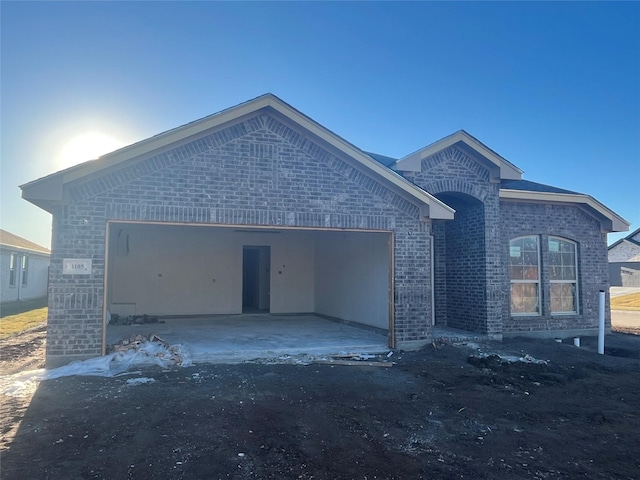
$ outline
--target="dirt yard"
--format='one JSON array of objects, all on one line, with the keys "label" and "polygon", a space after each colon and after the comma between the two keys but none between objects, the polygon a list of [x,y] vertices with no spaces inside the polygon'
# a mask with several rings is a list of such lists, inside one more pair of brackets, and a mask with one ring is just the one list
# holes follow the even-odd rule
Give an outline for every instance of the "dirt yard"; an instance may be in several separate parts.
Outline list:
[{"label": "dirt yard", "polygon": [[[398,353],[378,361],[395,362],[392,367],[283,364],[260,362],[232,365],[200,365],[173,369],[147,368],[134,374],[117,377],[67,377],[43,381],[31,398],[3,396],[1,409],[0,478],[5,479],[365,479],[575,479],[640,479],[640,336],[618,333],[607,337],[608,356],[594,354],[595,338],[583,338],[583,348],[548,341],[519,340],[481,344],[480,349],[439,344],[414,353]],[[43,330],[35,330],[0,342],[2,374],[35,367],[42,357]],[[508,363],[495,356],[481,356],[493,352],[549,361],[545,364],[521,362]]]}]

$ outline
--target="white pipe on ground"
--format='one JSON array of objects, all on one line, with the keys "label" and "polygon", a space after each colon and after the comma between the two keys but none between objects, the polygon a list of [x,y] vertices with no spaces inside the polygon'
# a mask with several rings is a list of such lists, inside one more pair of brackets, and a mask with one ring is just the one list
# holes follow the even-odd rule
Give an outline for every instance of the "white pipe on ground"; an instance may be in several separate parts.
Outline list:
[{"label": "white pipe on ground", "polygon": [[574,345],[574,346],[579,347],[580,347],[580,337],[574,337],[573,341]]},{"label": "white pipe on ground", "polygon": [[605,291],[600,289],[599,296],[599,319],[598,342],[598,354],[604,354],[604,343],[605,321]]}]

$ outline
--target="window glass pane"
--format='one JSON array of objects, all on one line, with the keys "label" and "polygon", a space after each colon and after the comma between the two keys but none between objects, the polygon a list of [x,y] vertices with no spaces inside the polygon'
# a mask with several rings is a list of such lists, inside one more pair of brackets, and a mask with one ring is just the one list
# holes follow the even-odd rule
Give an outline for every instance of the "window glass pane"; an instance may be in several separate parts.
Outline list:
[{"label": "window glass pane", "polygon": [[9,283],[9,286],[15,286],[16,284],[16,276],[17,258],[17,254],[11,254],[10,257]]},{"label": "window glass pane", "polygon": [[536,266],[537,268],[538,262],[538,257],[537,250],[535,251],[525,251],[523,257],[523,264],[525,265],[529,265]]},{"label": "window glass pane", "polygon": [[[573,313],[577,312],[577,272],[576,268],[577,262],[577,249],[576,244],[570,241],[550,237],[549,239],[550,287],[551,313]],[[564,283],[556,283],[562,281]]]},{"label": "window glass pane", "polygon": [[510,277],[512,280],[515,279],[521,280],[524,279],[523,273],[524,269],[523,267],[519,266],[511,266],[510,269]]},{"label": "window glass pane", "polygon": [[556,283],[551,285],[551,309],[553,313],[571,313],[576,312],[576,305],[575,284],[571,283]]},{"label": "window glass pane", "polygon": [[536,266],[524,267],[524,270],[523,279],[528,280],[538,280],[539,277],[537,264]]},{"label": "window glass pane", "polygon": [[516,314],[539,314],[539,281],[540,277],[539,266],[539,259],[538,236],[529,236],[511,240],[509,244],[509,258],[511,286],[511,313]]},{"label": "window glass pane", "polygon": [[575,280],[575,270],[574,266],[563,266],[562,270],[563,274],[563,280]]},{"label": "window glass pane", "polygon": [[526,251],[536,251],[538,250],[537,245],[537,237],[526,237],[522,239],[521,239],[523,243],[523,249]]},{"label": "window glass pane", "polygon": [[511,286],[511,312],[517,314],[531,313],[536,315],[538,312],[538,283],[513,283]]},{"label": "window glass pane", "polygon": [[25,286],[27,285],[28,277],[28,258],[26,255],[22,257],[22,285]]}]

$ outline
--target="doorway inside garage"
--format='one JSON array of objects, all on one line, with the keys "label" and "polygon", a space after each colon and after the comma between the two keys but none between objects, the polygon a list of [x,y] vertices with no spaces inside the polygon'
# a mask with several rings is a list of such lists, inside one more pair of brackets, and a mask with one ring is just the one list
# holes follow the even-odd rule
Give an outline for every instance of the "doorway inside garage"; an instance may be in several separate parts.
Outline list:
[{"label": "doorway inside garage", "polygon": [[[355,328],[354,332],[375,332],[391,347],[393,342],[393,234],[388,231],[315,229],[308,228],[263,227],[110,221],[107,230],[107,242],[104,346],[131,330],[107,322],[107,316],[157,317],[159,321],[172,324],[171,335],[189,332],[199,325],[198,332],[208,331],[207,325],[217,325],[218,330],[233,321],[241,322],[245,317],[259,314],[261,324],[273,323],[272,333],[285,345],[286,331],[279,331],[282,315],[293,316],[301,329],[305,328],[305,318],[343,324]],[[179,343],[181,338],[164,338],[171,343]]]},{"label": "doorway inside garage", "polygon": [[269,246],[243,246],[243,274],[242,313],[268,313],[270,305],[270,273],[271,263]]}]

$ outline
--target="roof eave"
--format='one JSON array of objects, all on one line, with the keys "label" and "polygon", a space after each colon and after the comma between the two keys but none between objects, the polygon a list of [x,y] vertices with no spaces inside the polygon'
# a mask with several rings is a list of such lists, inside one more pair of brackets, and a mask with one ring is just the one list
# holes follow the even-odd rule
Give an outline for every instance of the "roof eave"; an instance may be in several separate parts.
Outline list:
[{"label": "roof eave", "polygon": [[591,196],[583,194],[573,194],[542,192],[506,189],[500,189],[499,194],[499,198],[528,201],[539,201],[549,203],[565,203],[586,205],[596,212],[603,218],[607,220],[606,224],[603,223],[604,230],[608,232],[623,232],[629,230],[630,223]]},{"label": "roof eave", "polygon": [[450,207],[404,178],[392,170],[378,163],[361,150],[324,127],[272,94],[267,94],[196,121],[157,135],[102,156],[96,160],[87,162],[28,183],[21,186],[23,198],[46,211],[53,212],[55,206],[63,202],[64,184],[75,181],[109,168],[113,168],[126,161],[144,156],[199,135],[207,131],[242,118],[265,108],[270,108],[356,161],[377,177],[384,179],[420,205],[429,205],[429,218],[438,219],[452,219],[455,211]]},{"label": "roof eave", "polygon": [[18,246],[4,243],[0,243],[0,248],[8,250],[22,252],[49,257],[52,253],[49,251],[44,251],[30,248],[22,246]]}]

